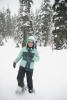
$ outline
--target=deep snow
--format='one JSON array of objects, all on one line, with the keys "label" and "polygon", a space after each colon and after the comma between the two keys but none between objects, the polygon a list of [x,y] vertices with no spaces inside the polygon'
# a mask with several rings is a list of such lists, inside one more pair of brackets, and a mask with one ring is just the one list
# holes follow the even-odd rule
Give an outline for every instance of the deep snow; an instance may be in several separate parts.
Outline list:
[{"label": "deep snow", "polygon": [[[5,45],[1,47],[0,48],[0,100],[24,100],[22,99],[27,100],[67,100],[67,61],[66,63],[67,59],[67,50],[54,50],[52,53],[51,47],[38,47],[39,57],[40,55],[40,61],[36,63],[35,64],[33,76],[33,80],[34,86],[36,93],[34,94],[25,93],[24,95],[16,95],[16,93],[15,92],[18,87],[17,85],[17,81],[16,79],[19,67],[19,62],[17,65],[15,70],[12,65],[14,60],[19,52],[21,48],[15,48],[15,44],[13,40],[11,39],[10,38],[6,44],[5,42]],[[26,83],[26,80],[25,81]]]}]

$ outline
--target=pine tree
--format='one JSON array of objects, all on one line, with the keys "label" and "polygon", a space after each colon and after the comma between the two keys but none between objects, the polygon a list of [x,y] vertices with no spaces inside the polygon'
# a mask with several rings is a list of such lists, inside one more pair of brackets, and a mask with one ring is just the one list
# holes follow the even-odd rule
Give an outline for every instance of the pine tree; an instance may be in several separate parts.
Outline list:
[{"label": "pine tree", "polygon": [[36,34],[39,45],[41,46],[42,39],[42,35],[41,24],[42,26],[41,21],[41,14],[40,16],[41,12],[40,11],[42,10],[37,10],[39,11],[36,11],[35,24],[35,31],[36,29],[35,34]]},{"label": "pine tree", "polygon": [[33,33],[32,22],[30,12],[31,4],[33,3],[32,0],[19,0],[20,4],[20,8],[18,17],[17,22],[17,31],[16,29],[17,33],[16,33],[18,37],[21,41],[22,42],[22,46],[25,46],[25,42],[28,36],[32,35]]},{"label": "pine tree", "polygon": [[51,23],[52,11],[50,4],[50,1],[48,0],[44,0],[42,5],[41,8],[41,13],[42,11],[41,16],[42,23],[41,24],[42,36],[42,40],[46,40],[44,41],[44,45],[45,47],[48,43],[49,38],[50,34]]},{"label": "pine tree", "polygon": [[39,11],[37,9],[35,15],[33,14],[32,18],[33,22],[32,20],[33,24],[34,37],[36,37],[36,39],[38,42],[39,44],[40,42],[40,36],[39,29],[40,25],[39,27],[40,23],[39,25],[40,20],[38,15],[39,13]]},{"label": "pine tree", "polygon": [[54,13],[53,16],[53,20],[55,29],[53,30],[54,40],[54,44],[56,49],[59,49],[64,48],[64,45],[66,49],[67,45],[67,1],[65,0],[55,0],[55,4],[53,6]]},{"label": "pine tree", "polygon": [[11,35],[12,37],[12,26],[11,13],[9,7],[6,11],[5,17],[6,23],[6,36],[10,37]]},{"label": "pine tree", "polygon": [[17,15],[15,13],[14,17],[13,15],[11,19],[13,20],[11,20],[12,26],[12,36],[14,39],[15,35],[16,27],[17,19]]},{"label": "pine tree", "polygon": [[5,33],[5,28],[6,24],[5,19],[5,13],[2,11],[0,11],[0,37],[3,37],[4,38],[6,34]]},{"label": "pine tree", "polygon": [[52,12],[49,0],[43,0],[43,3],[42,3],[40,11],[38,11],[38,15],[36,17],[36,21],[37,21],[36,25],[37,31],[35,31],[39,34],[37,34],[40,42],[40,46],[42,41],[42,44],[43,42],[45,47],[48,43],[48,40],[50,35],[50,31],[51,23]]}]

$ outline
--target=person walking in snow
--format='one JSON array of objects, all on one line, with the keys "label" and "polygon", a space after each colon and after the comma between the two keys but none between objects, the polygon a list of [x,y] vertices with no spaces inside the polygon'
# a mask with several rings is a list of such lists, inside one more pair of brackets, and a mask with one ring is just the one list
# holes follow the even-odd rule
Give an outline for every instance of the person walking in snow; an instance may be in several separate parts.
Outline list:
[{"label": "person walking in snow", "polygon": [[15,68],[17,63],[18,63],[19,60],[21,60],[19,69],[17,77],[18,84],[19,88],[20,86],[23,90],[25,86],[24,81],[25,73],[26,75],[27,81],[27,85],[29,93],[32,93],[33,91],[33,80],[32,79],[34,66],[34,62],[39,60],[39,57],[37,49],[36,50],[34,43],[35,45],[35,38],[32,36],[30,36],[26,41],[26,46],[22,48],[19,54],[13,63],[13,67]]}]

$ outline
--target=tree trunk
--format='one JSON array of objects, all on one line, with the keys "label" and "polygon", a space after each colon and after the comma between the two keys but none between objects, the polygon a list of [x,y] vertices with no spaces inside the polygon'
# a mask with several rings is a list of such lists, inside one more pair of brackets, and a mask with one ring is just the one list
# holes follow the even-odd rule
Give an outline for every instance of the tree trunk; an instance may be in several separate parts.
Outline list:
[{"label": "tree trunk", "polygon": [[27,44],[25,43],[27,38],[27,34],[25,30],[26,30],[24,26],[23,31],[23,38],[22,47],[23,47]]}]

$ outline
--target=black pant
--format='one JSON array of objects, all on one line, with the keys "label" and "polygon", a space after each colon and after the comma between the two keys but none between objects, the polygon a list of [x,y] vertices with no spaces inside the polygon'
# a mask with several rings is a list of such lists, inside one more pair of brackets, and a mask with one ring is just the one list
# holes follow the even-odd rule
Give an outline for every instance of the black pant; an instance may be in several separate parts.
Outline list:
[{"label": "black pant", "polygon": [[33,89],[33,79],[32,81],[33,70],[26,70],[24,67],[23,69],[21,65],[18,72],[17,81],[18,79],[18,86],[23,87],[24,87],[24,80],[25,74],[26,72],[27,82],[28,89]]}]

